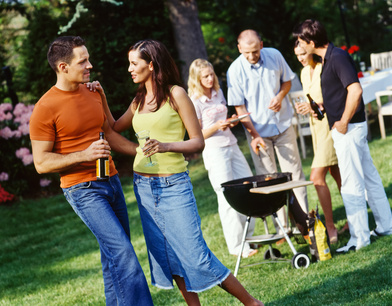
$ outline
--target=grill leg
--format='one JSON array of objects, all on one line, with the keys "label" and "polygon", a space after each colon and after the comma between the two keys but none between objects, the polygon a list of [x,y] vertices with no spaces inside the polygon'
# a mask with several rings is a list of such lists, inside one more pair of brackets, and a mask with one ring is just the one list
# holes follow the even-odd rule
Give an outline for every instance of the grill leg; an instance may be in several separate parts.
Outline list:
[{"label": "grill leg", "polygon": [[243,251],[245,242],[246,242],[246,238],[248,230],[250,223],[251,217],[249,216],[247,216],[247,218],[243,234],[242,242],[240,252],[239,252],[235,268],[234,274],[235,278],[237,276],[240,265],[240,263],[242,256]]},{"label": "grill leg", "polygon": [[[277,258],[274,253],[272,246],[272,244],[269,244],[268,246],[271,256],[270,254],[271,258],[271,259],[275,259]],[[266,218],[263,218],[263,220],[265,232],[268,236],[269,232],[267,221]]]},{"label": "grill leg", "polygon": [[283,232],[283,234],[293,253],[295,256],[297,253],[297,252],[289,237],[283,227],[283,226],[278,218],[276,213],[271,214],[277,223],[279,227]]}]

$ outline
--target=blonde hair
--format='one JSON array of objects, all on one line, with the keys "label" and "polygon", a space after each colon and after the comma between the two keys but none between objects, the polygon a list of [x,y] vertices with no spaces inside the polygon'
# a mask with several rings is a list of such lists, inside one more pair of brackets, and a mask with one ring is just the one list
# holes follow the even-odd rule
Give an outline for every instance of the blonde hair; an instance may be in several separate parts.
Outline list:
[{"label": "blonde hair", "polygon": [[[204,59],[195,59],[190,66],[189,70],[188,87],[188,92],[189,96],[195,96],[196,98],[200,98],[204,93],[203,86],[202,86],[200,81],[201,77],[201,70],[205,68],[210,68],[214,71],[214,69],[211,63]],[[214,74],[214,78],[213,89],[218,92],[219,88],[220,88],[218,79],[215,73],[215,71]]]}]

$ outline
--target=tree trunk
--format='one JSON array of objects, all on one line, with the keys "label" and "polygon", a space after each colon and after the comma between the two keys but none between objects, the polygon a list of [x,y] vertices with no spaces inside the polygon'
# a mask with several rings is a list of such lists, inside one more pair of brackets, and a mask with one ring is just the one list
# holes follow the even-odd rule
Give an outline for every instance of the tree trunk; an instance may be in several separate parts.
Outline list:
[{"label": "tree trunk", "polygon": [[196,0],[166,0],[165,5],[169,8],[170,18],[173,28],[176,47],[181,62],[179,66],[180,71],[185,87],[187,84],[189,71],[189,67],[193,60],[197,58],[202,58],[207,59],[207,53],[198,15],[198,12]]}]

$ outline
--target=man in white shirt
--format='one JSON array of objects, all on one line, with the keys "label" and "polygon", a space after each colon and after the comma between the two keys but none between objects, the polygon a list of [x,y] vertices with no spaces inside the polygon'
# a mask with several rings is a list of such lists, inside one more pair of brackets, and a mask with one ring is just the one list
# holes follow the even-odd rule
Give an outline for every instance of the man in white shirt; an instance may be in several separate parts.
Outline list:
[{"label": "man in white shirt", "polygon": [[[279,51],[273,48],[263,48],[263,43],[257,32],[253,30],[245,30],[238,36],[238,48],[241,55],[232,63],[227,72],[228,94],[228,105],[234,106],[238,115],[250,112],[250,117],[242,120],[257,174],[276,173],[278,169],[275,161],[274,148],[277,154],[280,168],[282,172],[292,172],[292,180],[305,180],[294,129],[291,123],[293,115],[293,110],[286,95],[291,87],[291,81],[295,76]],[[306,187],[293,190],[304,213],[308,211]],[[266,154],[258,151],[260,145],[265,148]],[[281,210],[278,214],[282,221],[284,215]]]}]

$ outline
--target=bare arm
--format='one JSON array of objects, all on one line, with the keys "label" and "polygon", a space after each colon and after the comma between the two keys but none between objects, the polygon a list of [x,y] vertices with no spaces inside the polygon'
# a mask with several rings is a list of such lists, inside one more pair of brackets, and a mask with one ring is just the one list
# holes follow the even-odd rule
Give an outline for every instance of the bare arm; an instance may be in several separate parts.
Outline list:
[{"label": "bare arm", "polygon": [[126,138],[119,134],[111,128],[107,120],[102,127],[106,137],[105,137],[110,145],[111,149],[117,152],[128,155],[136,155],[136,149],[139,145],[135,143],[130,141]]},{"label": "bare arm", "polygon": [[67,154],[60,154],[52,152],[53,151],[54,141],[43,141],[31,140],[32,146],[34,164],[38,173],[49,173],[62,172],[71,168],[83,162],[93,161],[99,158],[109,157],[110,153],[110,146],[106,140],[98,140],[94,142],[85,150]]},{"label": "bare arm", "polygon": [[[251,135],[253,139],[251,142],[251,146],[253,150],[256,154],[258,154],[258,150],[257,145],[260,144],[264,149],[265,147],[265,143],[256,130],[250,118],[251,117],[247,117],[241,120],[241,121],[243,125],[250,134]],[[235,106],[236,111],[238,116],[248,113],[248,112],[245,105],[238,105],[240,106]]]},{"label": "bare arm", "polygon": [[96,91],[100,94],[103,105],[104,111],[108,120],[109,125],[113,130],[117,132],[121,132],[130,128],[132,124],[132,120],[134,113],[134,109],[132,103],[129,107],[125,113],[117,120],[115,120],[110,110],[103,87],[98,81],[92,82],[85,85],[92,91]]},{"label": "bare arm", "polygon": [[281,86],[279,93],[270,101],[269,109],[273,110],[275,112],[279,112],[281,108],[282,104],[282,101],[286,95],[287,95],[291,88],[291,81],[289,81],[282,83]]},{"label": "bare arm", "polygon": [[[236,124],[231,124],[229,121],[225,120],[219,120],[209,127],[205,129],[202,129],[202,133],[205,140],[206,139],[212,136],[219,130],[225,130],[226,128],[234,126]],[[200,125],[202,127],[201,119],[200,121],[199,119]]]},{"label": "bare arm", "polygon": [[345,109],[342,116],[340,120],[335,122],[332,128],[336,128],[339,133],[344,134],[347,132],[348,125],[350,121],[354,115],[360,103],[362,94],[362,88],[360,84],[361,83],[356,82],[351,84],[347,87],[347,95]]},{"label": "bare arm", "polygon": [[179,114],[188,133],[189,140],[178,142],[166,143],[162,143],[154,139],[148,140],[143,148],[143,152],[150,152],[145,156],[150,156],[156,153],[174,152],[181,153],[190,153],[201,152],[204,148],[204,138],[196,114],[193,104],[184,89],[176,85],[172,92],[173,98]]}]

